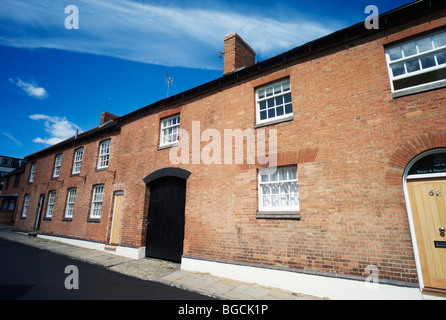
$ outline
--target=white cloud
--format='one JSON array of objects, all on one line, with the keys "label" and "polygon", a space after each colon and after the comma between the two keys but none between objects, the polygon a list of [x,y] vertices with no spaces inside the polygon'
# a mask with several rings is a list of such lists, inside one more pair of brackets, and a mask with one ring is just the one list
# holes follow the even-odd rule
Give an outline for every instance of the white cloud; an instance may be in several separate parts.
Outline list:
[{"label": "white cloud", "polygon": [[[68,15],[64,13],[64,4],[49,0],[0,0],[0,44],[10,46],[34,48],[39,47],[52,48],[110,56],[134,61],[171,66],[178,66],[213,69],[220,69],[222,65],[218,58],[218,53],[223,47],[223,37],[236,31],[263,59],[278,54],[338,29],[339,23],[327,20],[316,22],[304,16],[294,16],[288,20],[270,18],[271,15],[250,14],[245,11],[236,12],[231,9],[216,9],[212,7],[188,8],[175,7],[171,5],[142,3],[130,0],[98,0],[94,1],[78,0],[74,2],[79,10],[79,29],[71,30],[65,29],[64,20]],[[10,25],[17,25],[12,29]]]},{"label": "white cloud", "polygon": [[10,78],[9,81],[25,91],[28,95],[35,98],[42,99],[46,98],[48,95],[46,91],[43,87],[38,87],[37,85],[25,82],[19,78],[15,78],[18,80],[14,80]]},{"label": "white cloud", "polygon": [[45,138],[37,137],[32,141],[36,143],[41,143],[49,145],[52,145],[60,142],[75,135],[77,129],[80,132],[82,132],[80,128],[75,124],[69,121],[64,117],[53,116],[49,116],[44,114],[36,114],[28,116],[31,120],[44,120],[44,129],[50,136]]}]

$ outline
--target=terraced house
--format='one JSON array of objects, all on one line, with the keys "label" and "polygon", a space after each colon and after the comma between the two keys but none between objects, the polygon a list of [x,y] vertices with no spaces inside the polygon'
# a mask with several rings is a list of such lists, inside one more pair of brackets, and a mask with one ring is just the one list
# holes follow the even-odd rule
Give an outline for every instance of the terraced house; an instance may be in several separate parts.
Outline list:
[{"label": "terraced house", "polygon": [[446,135],[445,122],[446,100],[446,6],[444,1],[420,0],[380,15],[378,29],[368,29],[362,22],[261,62],[255,62],[255,51],[235,33],[224,38],[224,75],[218,79],[120,116],[103,113],[98,127],[28,156],[15,226],[19,230],[136,258],[149,257],[178,261],[184,270],[194,270],[330,298],[379,298],[418,299],[429,294],[444,294],[446,287]]}]

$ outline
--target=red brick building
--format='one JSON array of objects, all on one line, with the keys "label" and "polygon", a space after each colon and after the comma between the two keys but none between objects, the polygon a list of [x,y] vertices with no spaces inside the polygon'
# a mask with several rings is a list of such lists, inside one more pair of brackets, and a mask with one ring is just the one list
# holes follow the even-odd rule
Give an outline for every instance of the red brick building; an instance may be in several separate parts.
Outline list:
[{"label": "red brick building", "polygon": [[[41,235],[138,258],[146,256],[181,261],[183,269],[201,271],[306,293],[335,298],[420,298],[422,294],[446,290],[446,238],[442,228],[446,227],[446,131],[445,127],[446,79],[446,5],[440,1],[418,1],[381,15],[378,29],[369,30],[360,23],[256,64],[255,53],[236,33],[225,38],[225,67],[223,77],[119,117],[104,113],[98,127],[27,157],[24,187],[18,201],[20,215],[14,226],[19,230],[36,231]],[[278,168],[268,172],[267,166]]]},{"label": "red brick building", "polygon": [[2,165],[4,170],[0,176],[0,223],[6,224],[10,224],[14,222],[16,211],[17,213],[17,199],[22,189],[21,186],[24,184],[21,184],[26,162],[22,159],[1,156],[0,159],[0,172]]}]

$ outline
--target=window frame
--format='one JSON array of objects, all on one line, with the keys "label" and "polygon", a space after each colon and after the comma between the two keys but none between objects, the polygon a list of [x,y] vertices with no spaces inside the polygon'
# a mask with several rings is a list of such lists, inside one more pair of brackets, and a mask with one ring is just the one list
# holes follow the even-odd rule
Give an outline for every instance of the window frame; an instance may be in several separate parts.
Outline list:
[{"label": "window frame", "polygon": [[[97,169],[105,169],[109,167],[110,156],[111,146],[111,139],[107,139],[102,141],[101,141],[99,145],[99,149],[98,158]],[[109,147],[102,147],[106,145],[107,143]],[[106,166],[102,164],[106,162]],[[106,150],[105,152],[103,151]]]},{"label": "window frame", "polygon": [[[73,161],[72,175],[80,174],[82,166],[83,157],[84,151],[84,147],[80,147],[74,150]],[[76,171],[77,164],[79,167],[78,171]],[[78,156],[78,152],[81,151],[79,158]],[[80,157],[80,161],[79,159]]]},{"label": "window frame", "polygon": [[[180,113],[179,113],[160,119],[160,138],[159,147],[164,148],[162,147],[167,147],[175,145],[179,143],[179,138],[181,118]],[[176,137],[175,136],[176,134],[177,139],[173,141],[165,142],[164,143],[164,138],[170,136]],[[170,120],[170,119],[174,119],[177,118],[177,123],[170,125],[166,125],[164,124]],[[174,130],[175,127],[178,131],[170,133],[165,133],[170,129]]]},{"label": "window frame", "polygon": [[[283,213],[290,214],[297,218],[300,218],[299,184],[297,165],[278,166],[274,171],[274,168],[259,168],[257,173],[258,183],[258,204],[259,212],[264,214],[267,216],[271,213]],[[273,185],[279,185],[278,190],[279,202],[281,193],[280,190],[280,183],[288,183],[286,184],[296,183],[296,192],[292,192],[290,191],[284,194],[287,194],[289,199],[291,194],[296,195],[297,199],[297,205],[291,205],[291,198],[289,206],[263,206],[263,200],[264,197],[263,188],[264,185],[269,185],[271,190]],[[272,170],[274,174],[278,174],[279,170],[288,170],[291,169],[295,170],[295,178],[288,178],[288,172],[286,180],[276,179],[275,181],[271,181],[271,173],[268,174],[268,171]],[[262,176],[268,175],[268,181],[262,181]],[[273,192],[268,194],[273,195]]]},{"label": "window frame", "polygon": [[[65,211],[64,218],[71,219],[73,218],[74,212],[75,201],[77,192],[77,188],[75,187],[73,188],[69,188],[67,192],[67,198],[66,207]],[[72,195],[72,193],[74,190],[74,195]]]},{"label": "window frame", "polygon": [[31,194],[25,194],[24,201],[23,210],[22,208],[21,218],[26,218],[29,205],[30,195]]},{"label": "window frame", "polygon": [[[103,201],[104,194],[105,188],[105,184],[101,184],[93,186],[93,190],[92,197],[89,219],[98,220],[101,218]],[[98,192],[96,191],[100,188],[102,188],[100,201],[96,199]],[[94,212],[99,209],[99,215]],[[100,204],[99,208],[94,204]]]},{"label": "window frame", "polygon": [[9,201],[7,198],[3,198],[3,200],[1,206],[0,211],[6,211],[8,207]]},{"label": "window frame", "polygon": [[[444,52],[446,53],[446,42],[443,46],[435,47],[434,38],[435,36],[444,33],[446,37],[446,28],[425,34],[416,36],[410,39],[386,46],[385,49],[385,54],[392,94],[395,97],[413,93],[421,92],[432,89],[446,86],[446,79],[442,79],[425,83],[417,84],[399,89],[395,89],[395,85],[394,82],[399,80],[408,79],[440,70],[444,69],[446,73],[446,63],[439,64],[436,54]],[[399,47],[402,48],[410,44],[414,44],[415,46],[416,53],[411,55],[405,56],[404,49],[400,51],[401,56],[402,57],[391,61],[390,51]],[[428,67],[424,68],[421,59],[434,55],[435,66]],[[392,66],[393,66],[403,63],[404,73],[405,74],[394,76]],[[431,49],[421,52],[420,51],[420,43],[427,38],[430,41]],[[407,70],[407,63],[415,60],[417,60],[419,69],[411,72]]]},{"label": "window frame", "polygon": [[0,157],[0,166],[11,166],[12,164],[12,158],[4,157]]},{"label": "window frame", "polygon": [[13,188],[18,188],[20,184],[21,175],[20,173],[15,175],[13,184]]},{"label": "window frame", "polygon": [[45,214],[45,218],[52,218],[54,210],[56,196],[56,192],[55,190],[51,190],[48,194],[48,198],[47,209]]},{"label": "window frame", "polygon": [[60,176],[60,172],[62,161],[62,153],[58,154],[55,157],[54,165],[53,174],[52,178],[58,178]]},{"label": "window frame", "polygon": [[5,178],[5,182],[4,186],[5,186],[4,190],[5,190],[9,189],[10,177],[12,176],[8,176]]},{"label": "window frame", "polygon": [[[294,119],[293,101],[292,96],[291,82],[290,78],[287,78],[269,83],[256,88],[255,90],[256,126],[260,126],[282,122]],[[279,116],[275,115],[274,117],[270,118],[268,116],[268,110],[273,109],[276,115],[278,107],[276,106],[269,108],[267,104],[266,106],[267,118],[262,120],[261,117],[261,112],[264,112],[261,108],[261,103],[265,101],[268,105],[267,101],[281,97],[285,97],[286,95],[290,95],[291,101],[287,103],[284,100],[282,104],[283,108],[283,114]],[[274,93],[274,88],[280,85],[281,87],[281,92],[277,94]],[[285,108],[287,104],[291,104],[291,113],[286,113]],[[271,96],[267,96],[266,91],[270,88],[272,88],[273,92]],[[284,92],[283,85],[288,83],[288,89]],[[260,98],[260,92],[262,91],[266,92],[264,96]]]},{"label": "window frame", "polygon": [[30,183],[34,182],[34,178],[36,170],[36,166],[37,162],[33,162],[31,165],[30,174],[28,183]]},{"label": "window frame", "polygon": [[16,199],[9,199],[8,202],[7,210],[10,211],[14,211],[16,203]]}]

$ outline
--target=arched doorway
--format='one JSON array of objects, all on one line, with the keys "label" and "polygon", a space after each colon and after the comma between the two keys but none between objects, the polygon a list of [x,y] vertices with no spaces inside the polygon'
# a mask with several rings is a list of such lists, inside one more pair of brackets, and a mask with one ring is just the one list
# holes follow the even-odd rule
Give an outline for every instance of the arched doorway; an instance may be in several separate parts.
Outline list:
[{"label": "arched doorway", "polygon": [[144,180],[150,191],[146,244],[146,256],[171,261],[180,262],[183,252],[185,217],[186,185],[186,180],[189,176],[190,172],[177,168],[164,168],[153,173],[147,176]]},{"label": "arched doorway", "polygon": [[422,289],[427,290],[446,290],[446,238],[445,234],[446,222],[446,148],[439,148],[427,151],[420,154],[410,161],[404,171],[404,189],[406,198],[407,208],[411,224],[411,229],[415,251],[417,264],[417,268]]}]

